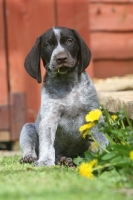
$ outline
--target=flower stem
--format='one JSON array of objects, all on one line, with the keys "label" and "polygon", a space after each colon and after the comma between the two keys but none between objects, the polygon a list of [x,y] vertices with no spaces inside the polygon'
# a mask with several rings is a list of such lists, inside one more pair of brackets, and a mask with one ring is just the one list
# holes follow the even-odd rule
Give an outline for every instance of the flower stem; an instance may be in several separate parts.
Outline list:
[{"label": "flower stem", "polygon": [[116,144],[115,143],[110,136],[106,133],[104,133],[104,134],[112,145]]},{"label": "flower stem", "polygon": [[112,167],[116,165],[116,163],[112,164],[110,163],[106,163],[106,164],[102,166],[100,165],[98,166],[93,168],[93,171],[100,170],[100,169],[104,169],[106,167],[111,167],[112,165]]},{"label": "flower stem", "polygon": [[123,129],[125,129],[125,124],[124,126],[123,120],[121,120],[121,124]]},{"label": "flower stem", "polygon": [[123,105],[123,108],[124,112],[127,122],[133,132],[133,127],[128,117],[125,105]]},{"label": "flower stem", "polygon": [[110,153],[107,149],[103,148],[101,144],[97,142],[97,141],[92,135],[92,138],[98,145],[101,149],[107,153]]}]

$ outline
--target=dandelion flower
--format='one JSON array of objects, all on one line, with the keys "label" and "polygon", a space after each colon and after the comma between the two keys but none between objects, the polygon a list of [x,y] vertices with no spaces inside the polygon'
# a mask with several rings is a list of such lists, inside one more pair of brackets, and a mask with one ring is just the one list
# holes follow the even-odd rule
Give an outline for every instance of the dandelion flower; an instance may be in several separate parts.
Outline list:
[{"label": "dandelion flower", "polygon": [[82,134],[82,138],[84,138],[85,139],[88,133],[88,130],[84,131]]},{"label": "dandelion flower", "polygon": [[91,166],[87,163],[82,163],[79,168],[79,174],[80,172],[81,176],[86,177],[92,180],[94,177],[93,172],[92,174],[93,171],[92,166]]},{"label": "dandelion flower", "polygon": [[79,128],[79,130],[81,133],[87,130],[88,130],[94,126],[95,126],[95,123],[93,121],[92,123],[88,123],[83,125]]},{"label": "dandelion flower", "polygon": [[85,162],[80,165],[79,168],[79,173],[82,175],[80,176],[86,177],[92,180],[93,180],[94,177],[93,172],[93,167],[97,164],[97,160],[95,158],[94,160],[88,163],[85,163]]},{"label": "dandelion flower", "polygon": [[84,139],[87,135],[89,130],[94,126],[95,126],[95,123],[94,122],[90,122],[92,123],[85,124],[80,127],[79,130],[82,135],[82,136]]},{"label": "dandelion flower", "polygon": [[92,167],[97,165],[97,161],[98,163],[97,159],[95,159],[90,162],[89,163]]},{"label": "dandelion flower", "polygon": [[97,121],[101,118],[100,117],[102,114],[101,110],[97,109],[90,111],[86,116],[85,120],[86,118],[86,122],[92,122]]},{"label": "dandelion flower", "polygon": [[130,160],[132,160],[133,162],[133,150],[132,151],[131,150],[129,154]]},{"label": "dandelion flower", "polygon": [[112,115],[111,117],[113,120],[114,121],[117,119],[117,115]]}]

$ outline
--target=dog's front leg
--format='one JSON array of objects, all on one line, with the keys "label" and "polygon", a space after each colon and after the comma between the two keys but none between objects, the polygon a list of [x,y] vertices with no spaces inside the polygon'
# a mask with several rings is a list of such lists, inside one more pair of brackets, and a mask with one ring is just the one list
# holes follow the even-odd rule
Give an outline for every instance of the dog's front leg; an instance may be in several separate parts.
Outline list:
[{"label": "dog's front leg", "polygon": [[[50,116],[51,117],[46,117],[41,120],[39,124],[39,156],[39,160],[34,163],[35,166],[42,166],[46,165],[47,166],[51,166],[55,165],[55,153],[54,144],[56,132],[58,124],[58,117]],[[46,115],[48,115],[47,113]]]}]

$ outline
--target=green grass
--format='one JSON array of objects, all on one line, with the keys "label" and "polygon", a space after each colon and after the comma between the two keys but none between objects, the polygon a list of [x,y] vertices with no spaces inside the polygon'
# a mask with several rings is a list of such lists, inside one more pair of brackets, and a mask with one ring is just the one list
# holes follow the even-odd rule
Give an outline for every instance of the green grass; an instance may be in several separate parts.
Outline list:
[{"label": "green grass", "polygon": [[24,200],[22,199],[31,200],[91,200],[95,199],[102,200],[112,200],[116,199],[118,200],[133,199],[133,193],[132,188],[133,184],[130,184],[130,180],[122,176],[115,171],[105,172],[99,177],[95,177],[93,181],[86,178],[81,177],[77,170],[70,168],[57,166],[48,168],[49,167],[33,167],[32,165],[26,164],[23,165],[19,164],[19,156],[14,156],[12,157],[1,157],[0,160],[0,200]]}]

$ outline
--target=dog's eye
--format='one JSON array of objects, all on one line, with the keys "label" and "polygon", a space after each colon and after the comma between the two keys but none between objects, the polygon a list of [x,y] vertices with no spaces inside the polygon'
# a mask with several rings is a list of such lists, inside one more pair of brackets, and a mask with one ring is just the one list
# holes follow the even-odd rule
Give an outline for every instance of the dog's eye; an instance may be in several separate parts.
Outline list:
[{"label": "dog's eye", "polygon": [[72,44],[73,42],[73,40],[69,38],[70,39],[67,39],[65,43],[67,44],[65,45],[69,45],[68,46]]},{"label": "dog's eye", "polygon": [[50,42],[46,42],[48,43],[45,43],[44,47],[47,49],[49,49],[53,47],[52,43]]}]

